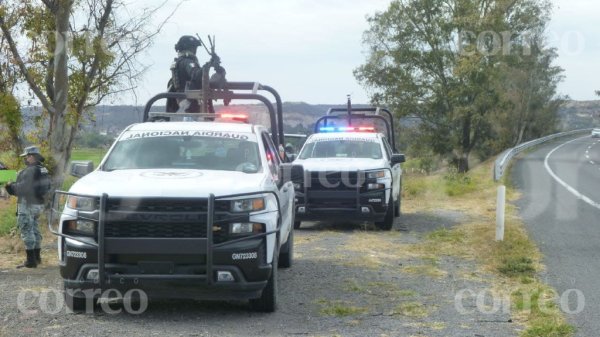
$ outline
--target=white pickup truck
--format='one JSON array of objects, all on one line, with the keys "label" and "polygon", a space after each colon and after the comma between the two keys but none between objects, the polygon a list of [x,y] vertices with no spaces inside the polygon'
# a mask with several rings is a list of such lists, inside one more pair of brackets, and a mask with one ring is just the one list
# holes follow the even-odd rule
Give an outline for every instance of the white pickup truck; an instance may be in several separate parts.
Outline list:
[{"label": "white pickup truck", "polygon": [[[275,310],[277,294],[277,266],[290,267],[293,259],[294,189],[291,179],[293,173],[302,176],[302,168],[281,161],[278,152],[278,132],[272,132],[263,126],[236,122],[245,117],[239,115],[217,114],[209,118],[216,121],[189,121],[147,122],[131,125],[121,133],[97,168],[92,171],[89,165],[74,164],[72,174],[81,177],[67,192],[56,192],[50,228],[59,236],[58,247],[61,275],[64,280],[66,304],[73,310],[81,311],[108,289],[116,289],[122,293],[132,289],[139,289],[149,297],[213,299],[217,300],[248,299],[255,310],[270,312]],[[162,114],[159,119],[174,119],[177,114]],[[278,130],[280,126],[272,123],[271,130]]]},{"label": "white pickup truck", "polygon": [[[384,124],[387,131],[393,130],[389,120],[379,115],[364,115],[352,114],[350,126],[348,123],[348,116],[329,115],[316,122],[314,134],[307,139],[294,163],[301,164],[306,172],[303,183],[296,183],[296,217],[295,228],[300,228],[301,221],[316,220],[372,221],[381,229],[390,230],[396,217],[400,216],[402,171],[400,165],[405,159],[404,155],[395,153],[388,137],[383,133],[378,132],[373,125],[374,120]],[[334,120],[338,122],[337,126],[320,126],[322,120]]]}]

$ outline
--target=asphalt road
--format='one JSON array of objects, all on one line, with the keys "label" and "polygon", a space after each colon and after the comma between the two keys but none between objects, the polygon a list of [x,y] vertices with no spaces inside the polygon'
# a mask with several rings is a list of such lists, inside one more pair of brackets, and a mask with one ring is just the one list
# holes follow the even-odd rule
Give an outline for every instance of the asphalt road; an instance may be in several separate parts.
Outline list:
[{"label": "asphalt road", "polygon": [[570,323],[577,328],[576,336],[597,336],[600,329],[599,315],[600,311],[600,140],[587,137],[554,141],[526,155],[515,163],[512,176],[515,186],[521,190],[523,194],[518,204],[530,234],[541,250],[547,270],[543,275],[544,281],[556,288],[562,298],[559,302]]}]

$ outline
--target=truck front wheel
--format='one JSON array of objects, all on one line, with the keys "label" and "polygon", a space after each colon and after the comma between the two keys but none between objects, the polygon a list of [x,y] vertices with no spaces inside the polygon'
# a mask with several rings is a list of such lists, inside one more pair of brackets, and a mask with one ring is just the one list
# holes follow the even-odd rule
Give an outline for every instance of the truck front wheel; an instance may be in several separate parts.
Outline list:
[{"label": "truck front wheel", "polygon": [[289,268],[292,266],[293,262],[293,250],[294,230],[290,228],[288,239],[284,245],[282,246],[281,251],[279,255],[279,262],[278,266],[282,268]]},{"label": "truck front wheel", "polygon": [[267,284],[263,290],[260,298],[250,300],[250,305],[253,310],[263,312],[274,312],[276,308],[277,288],[277,276],[278,254],[274,253],[272,265],[272,269],[270,277]]},{"label": "truck front wheel", "polygon": [[379,229],[386,230],[391,230],[392,227],[394,222],[395,208],[395,207],[394,203],[392,198],[388,204],[387,211],[383,220],[384,221],[379,222],[375,222],[375,224]]},{"label": "truck front wheel", "polygon": [[84,313],[93,312],[95,308],[95,303],[96,299],[91,299],[90,304],[90,308],[87,308],[88,299],[86,296],[80,297],[74,296],[74,292],[72,289],[64,288],[64,302],[69,310],[74,313]]}]

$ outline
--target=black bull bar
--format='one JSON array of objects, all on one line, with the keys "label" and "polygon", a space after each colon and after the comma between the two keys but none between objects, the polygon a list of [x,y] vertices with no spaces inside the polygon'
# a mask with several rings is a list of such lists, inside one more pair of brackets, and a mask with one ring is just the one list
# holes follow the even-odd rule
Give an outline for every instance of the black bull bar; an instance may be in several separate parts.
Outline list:
[{"label": "black bull bar", "polygon": [[[105,256],[107,245],[112,249],[128,249],[117,242],[107,241],[105,237],[105,228],[108,210],[107,208],[109,196],[105,193],[100,197],[83,195],[56,190],[53,196],[51,212],[48,221],[49,230],[55,235],[74,240],[88,246],[96,247],[98,254],[98,283],[101,291],[106,290],[107,274],[105,268]],[[235,221],[248,218],[249,213],[244,213],[240,215],[225,217],[215,221],[215,200],[234,200],[238,198],[270,194],[274,196],[277,204],[277,210],[271,211],[258,211],[252,215],[258,215],[275,212],[280,213],[280,202],[276,193],[272,191],[263,191],[231,195],[217,196],[211,193],[207,199],[206,224],[206,238],[194,238],[184,246],[189,246],[190,242],[198,250],[204,250],[206,255],[206,273],[202,275],[184,275],[188,279],[193,278],[203,282],[207,285],[213,284],[213,251],[217,248],[248,240],[265,237],[272,234],[276,234],[276,245],[279,239],[281,228],[281,217],[278,213],[278,220],[276,229],[262,233],[250,235],[220,243],[213,243],[213,228],[215,224]],[[82,217],[81,212],[73,210],[74,214],[67,214],[79,219],[97,221],[97,242],[90,242],[91,237],[84,238],[63,233],[53,226],[56,218],[60,227],[60,217],[64,212],[65,203],[69,196],[88,197],[99,201],[98,211],[92,212],[86,212]],[[144,275],[124,275],[122,277],[144,279],[150,278],[159,279],[177,279],[178,275]],[[205,212],[196,212],[200,214]]]}]

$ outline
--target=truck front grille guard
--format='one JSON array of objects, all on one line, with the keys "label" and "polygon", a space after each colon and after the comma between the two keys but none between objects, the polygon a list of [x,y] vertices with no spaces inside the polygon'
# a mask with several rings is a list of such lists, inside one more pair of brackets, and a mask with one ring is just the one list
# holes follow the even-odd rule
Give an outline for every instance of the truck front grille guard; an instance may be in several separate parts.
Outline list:
[{"label": "truck front grille guard", "polygon": [[[359,170],[355,171],[357,175],[357,182],[355,190],[356,209],[355,210],[356,212],[360,212],[361,205],[360,200],[361,196],[368,196],[369,194],[373,194],[389,190],[391,194],[393,184],[393,176],[391,168],[380,168],[382,169]],[[366,175],[370,172],[383,171],[385,170],[389,171],[391,182],[390,187],[380,190],[369,191],[361,193],[360,190],[361,186],[367,181]],[[304,205],[308,208],[309,204],[308,192],[309,188],[306,184],[306,179],[312,180],[312,176],[309,174],[313,172],[305,171],[303,191],[304,193]],[[364,174],[365,180],[359,185],[361,174]],[[325,210],[334,211],[337,209],[329,208]],[[307,209],[308,212],[311,209]],[[389,197],[393,197],[392,195]]]},{"label": "truck front grille guard", "polygon": [[[72,214],[68,215],[81,219],[97,221],[97,242],[90,242],[79,237],[66,234],[59,232],[58,228],[54,228],[53,224],[56,218],[58,222],[57,226],[60,226],[60,219],[64,212],[64,207],[68,197],[72,195],[98,199],[98,196],[89,196],[71,193],[63,191],[55,191],[53,196],[51,212],[48,221],[48,228],[52,234],[73,240],[89,246],[97,248],[98,254],[98,277],[100,290],[104,291],[106,282],[105,261],[105,236],[104,230],[106,223],[106,219],[108,194],[104,193],[99,199],[99,204],[98,211],[88,213],[84,212],[84,216],[80,216],[81,212],[76,211],[76,216]],[[276,229],[264,233],[254,234],[216,244],[213,243],[213,229],[215,214],[215,200],[234,199],[249,196],[256,196],[270,194],[274,195],[277,205],[277,211],[268,211],[256,212],[252,215],[258,215],[276,212],[280,213],[280,200],[276,193],[272,191],[257,192],[220,196],[216,196],[211,193],[207,200],[207,206],[206,239],[206,271],[205,282],[209,285],[213,283],[213,253],[214,249],[247,240],[258,238],[262,238],[272,234],[276,234],[276,244],[278,241],[281,228],[281,214],[278,214],[278,220]],[[234,221],[238,218],[247,218],[248,214],[243,212],[243,215],[233,216],[216,221],[216,223]],[[93,215],[97,213],[97,218]]]}]

